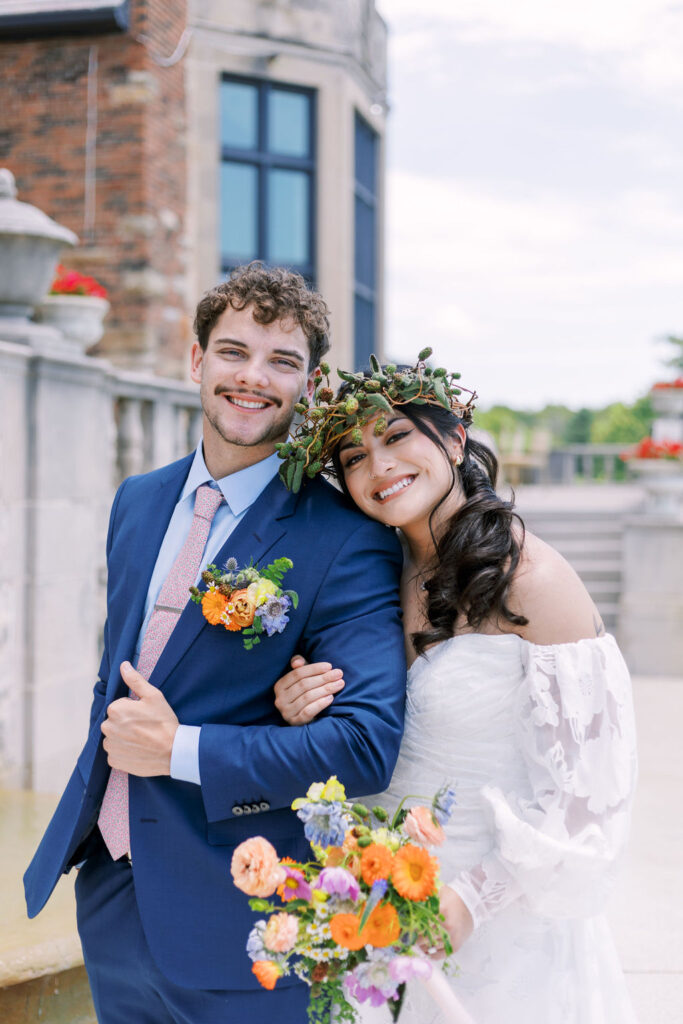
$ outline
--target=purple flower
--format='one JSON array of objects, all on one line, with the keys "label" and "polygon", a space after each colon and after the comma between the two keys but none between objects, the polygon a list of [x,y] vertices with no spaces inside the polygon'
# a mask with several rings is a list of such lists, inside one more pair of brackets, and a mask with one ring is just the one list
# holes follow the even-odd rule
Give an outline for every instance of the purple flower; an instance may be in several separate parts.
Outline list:
[{"label": "purple flower", "polygon": [[337,802],[329,803],[310,803],[305,805],[297,810],[297,815],[304,823],[304,833],[309,842],[314,845],[323,847],[332,846],[342,846],[346,833],[346,824],[344,820],[342,804]]},{"label": "purple flower", "polygon": [[377,879],[372,885],[364,912],[367,917],[374,908],[379,904],[386,894],[388,887],[388,881],[385,879]]},{"label": "purple flower", "polygon": [[272,636],[276,632],[281,633],[285,628],[289,620],[286,613],[291,606],[291,600],[286,594],[279,597],[274,595],[270,595],[263,604],[258,607],[255,614],[260,617],[264,628],[268,636]]},{"label": "purple flower", "polygon": [[404,983],[414,978],[419,978],[426,979],[430,977],[432,972],[432,965],[427,959],[420,956],[397,956],[391,962],[389,966],[389,971],[393,979],[399,984]]},{"label": "purple flower", "polygon": [[341,867],[330,867],[322,870],[314,887],[322,889],[331,895],[338,895],[356,901],[360,893],[360,888],[357,881],[350,871]]},{"label": "purple flower", "polygon": [[312,894],[310,886],[301,872],[291,867],[286,863],[281,865],[285,872],[285,879],[282,885],[282,898],[285,903],[293,899],[303,899],[310,902]]},{"label": "purple flower", "polygon": [[263,940],[266,924],[265,920],[258,920],[248,935],[246,950],[250,958],[254,961],[269,959],[272,955],[266,952]]},{"label": "purple flower", "polygon": [[351,973],[346,975],[343,982],[345,988],[350,995],[360,1002],[369,1001],[372,1006],[380,1006],[390,999],[395,999],[397,995],[398,982],[393,978],[390,972],[390,965],[394,957],[390,951],[382,949],[368,949],[367,960],[358,965]]}]

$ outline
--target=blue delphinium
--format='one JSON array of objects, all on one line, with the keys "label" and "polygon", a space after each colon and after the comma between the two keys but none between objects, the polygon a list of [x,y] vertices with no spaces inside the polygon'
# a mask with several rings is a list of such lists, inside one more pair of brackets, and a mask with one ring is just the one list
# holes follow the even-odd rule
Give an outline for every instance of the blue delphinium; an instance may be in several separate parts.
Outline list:
[{"label": "blue delphinium", "polygon": [[286,613],[291,608],[291,600],[286,594],[279,597],[274,595],[270,595],[265,602],[256,609],[256,613],[261,619],[262,623],[267,635],[271,636],[276,632],[281,633],[284,629],[289,620]]},{"label": "blue delphinium", "polygon": [[304,833],[309,842],[315,845],[323,847],[332,846],[342,846],[345,838],[346,830],[346,824],[342,814],[342,804],[337,802],[325,803],[308,803],[297,810],[297,815],[304,823]]},{"label": "blue delphinium", "polygon": [[443,826],[449,821],[453,808],[456,804],[455,791],[451,786],[445,784],[436,794],[432,803],[432,808],[434,815],[439,823]]}]

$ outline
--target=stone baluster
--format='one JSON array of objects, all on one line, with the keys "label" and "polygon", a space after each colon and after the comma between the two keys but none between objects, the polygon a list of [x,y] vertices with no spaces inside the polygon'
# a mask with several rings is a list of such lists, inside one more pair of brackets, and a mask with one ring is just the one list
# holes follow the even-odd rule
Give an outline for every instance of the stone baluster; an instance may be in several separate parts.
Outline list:
[{"label": "stone baluster", "polygon": [[189,412],[189,444],[190,450],[197,446],[202,435],[203,416],[201,408],[192,408]]},{"label": "stone baluster", "polygon": [[145,463],[145,434],[142,416],[142,403],[134,399],[121,398],[118,404],[118,427],[117,460],[120,481],[130,475],[143,472]]}]

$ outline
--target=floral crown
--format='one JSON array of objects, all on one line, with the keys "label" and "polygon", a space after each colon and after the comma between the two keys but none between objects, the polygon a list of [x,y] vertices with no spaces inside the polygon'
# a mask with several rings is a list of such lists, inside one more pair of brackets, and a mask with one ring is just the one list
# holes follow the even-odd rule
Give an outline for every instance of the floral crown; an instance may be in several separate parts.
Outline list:
[{"label": "floral crown", "polygon": [[[457,385],[460,373],[450,373],[444,368],[433,369],[425,363],[432,353],[431,347],[420,351],[415,367],[404,369],[390,363],[382,367],[374,354],[370,357],[371,373],[336,371],[343,382],[336,395],[329,382],[330,366],[324,362],[316,372],[314,391],[311,401],[305,398],[294,406],[301,419],[287,442],[275,445],[282,464],[279,469],[280,478],[291,491],[298,492],[305,476],[312,478],[321,472],[329,462],[335,449],[347,435],[355,443],[362,444],[362,428],[375,417],[374,435],[381,436],[387,428],[386,415],[392,413],[395,407],[407,404],[441,406],[467,423],[471,422],[477,396],[475,392]],[[464,391],[470,396],[465,402],[462,396]]]}]

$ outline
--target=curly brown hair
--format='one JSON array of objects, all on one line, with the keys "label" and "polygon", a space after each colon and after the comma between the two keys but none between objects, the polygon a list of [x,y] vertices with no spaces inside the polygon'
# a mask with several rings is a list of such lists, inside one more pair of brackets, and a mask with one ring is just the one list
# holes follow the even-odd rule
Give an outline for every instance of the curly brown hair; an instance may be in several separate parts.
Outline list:
[{"label": "curly brown hair", "polygon": [[308,286],[301,275],[281,267],[267,267],[258,260],[235,268],[228,279],[208,291],[198,303],[193,326],[201,349],[206,350],[210,334],[217,321],[228,305],[239,311],[251,306],[254,319],[259,324],[268,325],[277,321],[292,321],[300,326],[306,336],[309,347],[309,370],[315,369],[329,348],[329,310],[322,296]]}]

